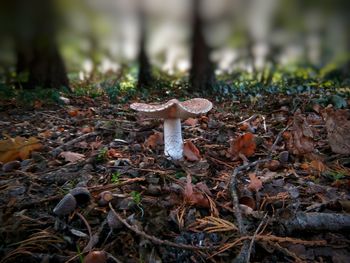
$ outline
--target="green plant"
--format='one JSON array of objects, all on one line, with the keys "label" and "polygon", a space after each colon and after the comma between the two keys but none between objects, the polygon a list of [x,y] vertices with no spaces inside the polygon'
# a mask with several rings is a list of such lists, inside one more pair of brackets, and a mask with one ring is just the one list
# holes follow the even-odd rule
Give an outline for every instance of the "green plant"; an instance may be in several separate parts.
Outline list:
[{"label": "green plant", "polygon": [[179,179],[186,176],[184,172],[182,171],[177,171],[175,174],[175,178]]},{"label": "green plant", "polygon": [[106,160],[107,156],[107,154],[108,148],[106,147],[102,147],[104,148],[100,149],[98,154],[96,158],[96,161],[101,162],[105,160]]},{"label": "green plant", "polygon": [[346,175],[344,172],[336,171],[330,171],[326,173],[325,176],[329,179],[333,181],[337,181],[341,179],[343,179],[347,176]]},{"label": "green plant", "polygon": [[79,259],[80,262],[82,263],[84,261],[83,254],[81,251],[79,246],[77,244],[76,246]]},{"label": "green plant", "polygon": [[141,217],[145,216],[144,215],[144,211],[141,204],[141,200],[142,198],[141,193],[140,193],[136,191],[132,191],[130,194],[133,200],[133,201],[140,210],[141,212]]},{"label": "green plant", "polygon": [[135,204],[139,206],[141,202],[142,196],[140,195],[142,194],[136,191],[132,191],[130,194],[132,198],[135,203]]},{"label": "green plant", "polygon": [[121,176],[120,172],[117,171],[113,173],[111,178],[111,182],[114,183],[119,183],[120,176]]}]

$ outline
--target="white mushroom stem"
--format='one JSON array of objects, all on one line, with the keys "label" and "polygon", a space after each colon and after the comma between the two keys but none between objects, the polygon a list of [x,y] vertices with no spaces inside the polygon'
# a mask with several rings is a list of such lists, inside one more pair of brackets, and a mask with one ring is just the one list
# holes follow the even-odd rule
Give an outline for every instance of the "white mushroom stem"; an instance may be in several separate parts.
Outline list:
[{"label": "white mushroom stem", "polygon": [[170,157],[172,159],[177,160],[182,158],[183,156],[183,143],[181,127],[181,121],[178,117],[173,119],[165,119],[164,122],[164,149],[165,155]]}]

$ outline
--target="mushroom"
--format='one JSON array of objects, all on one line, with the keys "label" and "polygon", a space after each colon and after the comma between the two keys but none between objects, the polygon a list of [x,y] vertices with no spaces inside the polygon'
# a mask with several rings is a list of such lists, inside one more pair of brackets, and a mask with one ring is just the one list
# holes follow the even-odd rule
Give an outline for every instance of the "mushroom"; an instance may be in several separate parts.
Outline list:
[{"label": "mushroom", "polygon": [[70,214],[73,210],[74,211],[77,205],[77,202],[74,196],[70,193],[67,193],[56,206],[53,210],[53,213],[59,216],[62,216]]},{"label": "mushroom", "polygon": [[183,158],[183,142],[181,130],[181,119],[186,119],[190,117],[194,117],[198,115],[206,113],[212,109],[212,103],[206,99],[199,98],[196,98],[181,102],[176,99],[173,99],[163,104],[154,105],[150,104],[140,103],[133,103],[130,107],[135,110],[141,112],[144,116],[148,117],[157,118],[164,118],[164,149],[165,155],[170,157],[172,159],[177,160]]}]

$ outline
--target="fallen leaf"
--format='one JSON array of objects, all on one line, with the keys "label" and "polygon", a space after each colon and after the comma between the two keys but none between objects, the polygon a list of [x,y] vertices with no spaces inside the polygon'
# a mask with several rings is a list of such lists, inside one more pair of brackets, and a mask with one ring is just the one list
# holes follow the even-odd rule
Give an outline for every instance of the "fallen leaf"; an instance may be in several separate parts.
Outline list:
[{"label": "fallen leaf", "polygon": [[85,134],[88,133],[95,131],[94,130],[94,128],[89,126],[85,126],[87,127],[83,127],[81,130],[81,132]]},{"label": "fallen leaf", "polygon": [[33,137],[27,138],[17,136],[17,137],[13,138],[9,138],[5,140],[0,141],[0,162],[7,163],[7,162],[19,159],[24,160],[29,158],[31,152],[35,150],[38,150],[42,148],[42,145],[37,138]]},{"label": "fallen leaf", "polygon": [[34,108],[37,109],[38,109],[42,108],[43,102],[39,100],[36,100],[34,103]]},{"label": "fallen leaf", "polygon": [[107,156],[110,158],[119,158],[123,157],[123,154],[117,150],[112,148],[113,149],[109,149],[107,152]]},{"label": "fallen leaf", "polygon": [[307,163],[305,162],[301,164],[300,167],[301,169],[305,170],[309,170],[310,169],[310,165]]},{"label": "fallen leaf", "polygon": [[163,144],[163,133],[157,132],[152,135],[149,136],[145,143],[145,146],[149,148],[154,149],[159,145]]},{"label": "fallen leaf", "polygon": [[48,130],[45,131],[38,134],[38,136],[42,138],[47,138],[51,137],[52,133],[52,131]]},{"label": "fallen leaf", "polygon": [[68,111],[68,114],[72,117],[76,117],[78,115],[79,111],[78,109],[72,109]]},{"label": "fallen leaf", "polygon": [[183,153],[185,158],[189,161],[199,161],[201,159],[201,155],[197,147],[190,141],[186,141],[184,144]]},{"label": "fallen leaf", "polygon": [[249,174],[250,182],[248,188],[251,190],[253,190],[257,192],[263,187],[262,181],[257,177],[255,173],[251,173]]},{"label": "fallen leaf", "polygon": [[89,144],[92,150],[95,150],[100,148],[102,144],[102,140],[100,141],[101,140],[97,140],[95,141],[94,141],[90,143]]},{"label": "fallen leaf", "polygon": [[284,132],[283,137],[287,143],[287,147],[290,152],[296,155],[304,155],[313,152],[314,150],[313,131],[312,133],[311,127],[303,115],[297,112],[294,116],[293,121],[291,132]]},{"label": "fallen leaf", "polygon": [[251,129],[250,124],[247,122],[242,123],[239,127],[239,129],[242,131],[248,131],[246,130]]},{"label": "fallen leaf", "polygon": [[64,152],[63,152],[58,156],[65,158],[65,161],[73,163],[83,160],[86,157],[82,154],[68,151]]},{"label": "fallen leaf", "polygon": [[326,121],[326,125],[328,141],[331,148],[334,153],[345,154],[350,155],[350,114],[349,110],[338,110],[334,111],[334,110],[328,107],[323,114]]},{"label": "fallen leaf", "polygon": [[313,160],[312,162],[311,160],[310,167],[310,168],[319,173],[321,173],[325,171],[326,169],[326,167],[323,162],[322,162],[318,160]]},{"label": "fallen leaf", "polygon": [[255,153],[256,145],[253,134],[248,132],[243,135],[239,137],[234,141],[231,141],[229,151],[232,157],[238,157],[240,153],[244,155],[244,156],[249,157],[253,155]]},{"label": "fallen leaf", "polygon": [[193,185],[192,182],[191,175],[187,175],[187,179],[185,188],[183,194],[185,203],[186,203],[190,205],[195,205],[199,207],[210,208],[210,204],[208,198],[201,192],[195,190]]},{"label": "fallen leaf", "polygon": [[197,125],[198,123],[198,119],[193,118],[189,118],[184,121],[184,125],[191,126],[192,126],[192,127]]}]

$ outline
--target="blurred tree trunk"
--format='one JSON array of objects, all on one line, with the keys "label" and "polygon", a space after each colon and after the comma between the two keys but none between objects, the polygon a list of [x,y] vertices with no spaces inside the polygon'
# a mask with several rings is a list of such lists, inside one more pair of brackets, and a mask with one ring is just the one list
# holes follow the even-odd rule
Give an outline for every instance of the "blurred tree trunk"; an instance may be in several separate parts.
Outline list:
[{"label": "blurred tree trunk", "polygon": [[17,61],[16,68],[16,72],[20,77],[19,81],[22,87],[29,89],[37,87],[50,88],[59,88],[63,86],[68,87],[69,85],[65,67],[56,42],[57,22],[57,16],[54,4],[54,0],[37,0],[27,1],[15,0],[12,4],[12,8],[14,16],[14,24],[13,37],[15,44],[15,52]]},{"label": "blurred tree trunk", "polygon": [[215,80],[214,67],[210,59],[210,48],[208,45],[203,32],[204,27],[204,23],[200,13],[200,0],[193,0],[192,28],[191,53],[191,62],[190,79],[191,91],[195,91],[198,92],[203,90],[210,91]]},{"label": "blurred tree trunk", "polygon": [[[139,66],[138,77],[138,82],[137,86],[140,88],[145,87],[150,87],[152,84],[153,78],[152,76],[151,67],[146,49],[146,28],[145,24],[146,22],[145,13],[142,6],[141,5],[139,10],[140,32],[139,46],[138,61]],[[141,2],[140,5],[142,4]]]}]

